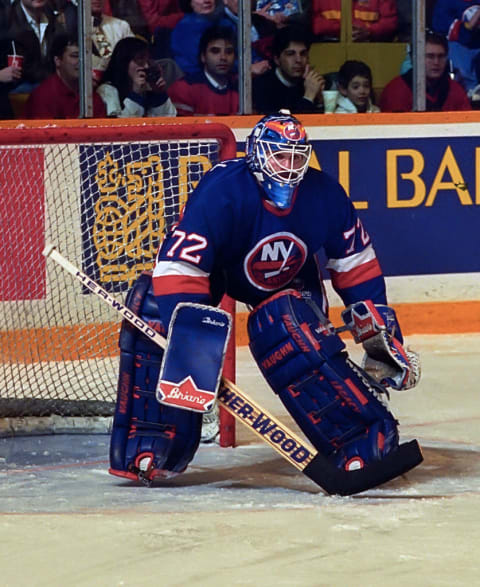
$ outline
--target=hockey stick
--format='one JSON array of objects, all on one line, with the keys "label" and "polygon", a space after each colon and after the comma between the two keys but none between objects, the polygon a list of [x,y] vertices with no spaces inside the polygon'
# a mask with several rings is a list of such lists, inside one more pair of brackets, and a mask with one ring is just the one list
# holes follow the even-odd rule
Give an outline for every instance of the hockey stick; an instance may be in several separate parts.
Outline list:
[{"label": "hockey stick", "polygon": [[[370,464],[361,469],[347,472],[336,467],[314,448],[281,423],[229,380],[223,377],[218,396],[218,400],[226,410],[268,444],[292,465],[305,474],[328,494],[349,495],[369,489],[394,478],[413,468],[423,460],[420,449],[416,440],[401,445],[384,459]],[[137,328],[147,337],[164,350],[167,341],[139,317],[115,299],[104,289],[62,256],[52,244],[47,244],[43,252],[44,256],[52,259],[78,280],[86,287]]]}]

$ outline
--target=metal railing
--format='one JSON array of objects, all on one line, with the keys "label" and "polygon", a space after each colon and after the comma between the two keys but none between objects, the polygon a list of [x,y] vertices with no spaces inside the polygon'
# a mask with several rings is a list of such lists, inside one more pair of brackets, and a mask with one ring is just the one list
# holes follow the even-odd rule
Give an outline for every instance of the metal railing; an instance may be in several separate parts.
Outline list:
[{"label": "metal railing", "polygon": [[[79,43],[80,57],[80,118],[93,117],[92,84],[92,33],[91,0],[78,0]],[[413,97],[414,111],[425,111],[425,93],[426,89],[425,74],[425,0],[412,0],[412,39],[411,43],[413,71]],[[251,51],[243,49],[251,46],[251,0],[239,0],[238,54],[239,74],[239,98],[241,114],[252,114],[252,84],[250,72],[251,66]],[[342,12],[341,25],[340,43],[352,42],[352,0],[342,0],[341,5]]]}]

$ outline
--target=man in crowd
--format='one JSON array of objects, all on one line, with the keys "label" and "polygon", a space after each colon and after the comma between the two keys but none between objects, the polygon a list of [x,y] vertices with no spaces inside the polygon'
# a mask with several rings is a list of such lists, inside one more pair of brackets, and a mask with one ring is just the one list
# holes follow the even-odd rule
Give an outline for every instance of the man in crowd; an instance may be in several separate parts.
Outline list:
[{"label": "man in crowd", "polygon": [[309,56],[310,42],[304,29],[296,26],[290,26],[278,30],[273,40],[273,52],[275,68],[253,79],[253,104],[256,112],[268,114],[285,108],[294,113],[318,113],[323,111],[322,91],[325,85],[324,77],[309,66]]},{"label": "man in crowd", "polygon": [[169,95],[177,110],[177,115],[181,116],[202,115],[232,115],[238,113],[239,104],[238,91],[232,73],[235,60],[235,39],[231,29],[223,27],[213,26],[206,30],[200,39],[199,58],[204,70],[199,74],[191,74],[173,83],[168,90]]},{"label": "man in crowd", "polygon": [[23,56],[23,64],[22,85],[15,91],[29,92],[50,74],[49,55],[55,33],[61,29],[55,21],[55,17],[46,0],[20,0],[13,4],[9,12],[8,17],[6,36],[13,41],[16,53]]},{"label": "man in crowd", "polygon": [[[447,40],[441,35],[429,32],[426,36],[425,53],[426,99],[426,111],[471,110],[470,102],[465,91],[461,85],[450,78],[447,66],[448,50]],[[380,98],[380,109],[384,112],[408,112],[413,110],[413,70],[409,69],[406,73],[391,80],[384,89]]]},{"label": "man in crowd", "polygon": [[[93,67],[95,70],[104,71],[107,67],[116,44],[121,39],[134,36],[130,26],[127,21],[108,15],[103,12],[105,0],[91,0],[92,24],[93,24],[92,35],[92,57]],[[59,22],[63,24],[69,34],[73,35],[77,34],[78,26],[78,0],[71,0],[70,4],[65,7],[59,17]]]},{"label": "man in crowd", "polygon": [[[59,35],[54,39],[51,51],[55,68],[55,72],[37,87],[31,94],[27,102],[25,113],[26,118],[45,119],[59,119],[78,118],[80,113],[79,78],[79,52],[77,38],[64,33]],[[94,117],[102,117],[106,116],[105,106],[99,95],[94,91],[93,96],[93,105]]]}]

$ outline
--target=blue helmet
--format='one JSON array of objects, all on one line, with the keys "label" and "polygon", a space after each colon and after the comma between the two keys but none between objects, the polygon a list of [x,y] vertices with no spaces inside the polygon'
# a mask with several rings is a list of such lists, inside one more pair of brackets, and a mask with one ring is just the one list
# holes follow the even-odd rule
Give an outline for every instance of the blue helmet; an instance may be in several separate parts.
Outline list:
[{"label": "blue helmet", "polygon": [[249,167],[263,187],[269,199],[280,209],[284,209],[290,206],[295,189],[302,179],[307,170],[311,154],[311,146],[308,141],[305,129],[301,123],[287,110],[281,110],[278,114],[266,116],[259,121],[253,129],[246,142],[246,159]]}]

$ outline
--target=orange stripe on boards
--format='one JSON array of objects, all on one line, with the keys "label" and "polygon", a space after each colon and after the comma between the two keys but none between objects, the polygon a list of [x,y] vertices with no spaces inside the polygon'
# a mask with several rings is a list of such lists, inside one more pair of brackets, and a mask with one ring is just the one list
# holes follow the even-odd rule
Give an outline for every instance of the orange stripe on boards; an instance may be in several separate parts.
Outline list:
[{"label": "orange stripe on boards", "polygon": [[[350,126],[387,125],[399,125],[408,124],[413,125],[471,123],[480,123],[480,111],[442,112],[379,113],[350,114],[347,118],[342,114],[306,114],[297,116],[305,126]],[[143,121],[139,123],[139,118],[121,119],[82,119],[60,120],[22,120],[22,128],[42,128],[52,124],[61,129],[76,128],[86,128],[107,127],[111,129],[116,127],[137,126],[141,133],[141,129],[145,124],[152,125],[162,125],[168,123],[181,124],[204,123],[222,123],[232,129],[251,129],[263,115],[245,115],[237,116],[214,117],[216,116],[169,118],[165,117],[149,118],[147,123]],[[13,129],[18,128],[19,120],[8,120],[0,122],[0,129]]]},{"label": "orange stripe on boards", "polygon": [[27,363],[34,363],[42,361],[59,361],[82,360],[111,357],[118,355],[118,341],[119,323],[82,325],[48,328],[27,329],[8,332],[0,331],[0,347],[2,351],[0,355],[0,362]]},{"label": "orange stripe on boards", "polygon": [[[104,358],[118,355],[117,341],[120,323],[105,323],[107,324],[85,325],[0,332],[0,362],[11,362],[32,363],[44,361],[86,360],[96,358]],[[462,301],[460,302],[443,302],[396,304],[395,308],[404,335],[421,334],[456,334],[480,332],[480,301]],[[235,321],[236,346],[248,345],[247,322],[248,312],[237,312]],[[343,308],[335,307],[330,309],[330,318],[335,326],[343,325],[340,314]],[[350,332],[340,334],[342,338],[351,338]]]},{"label": "orange stripe on boards", "polygon": [[[404,336],[415,334],[455,334],[480,332],[480,301],[460,301],[454,302],[404,303],[394,305]],[[248,312],[239,312],[236,316],[236,345],[241,346],[248,344],[247,324]],[[335,326],[342,326],[341,312],[343,308],[334,306],[330,311],[330,318]],[[351,338],[350,332],[340,334],[342,338]]]},{"label": "orange stripe on boards", "polygon": [[430,334],[467,333],[480,332],[480,301],[462,301],[458,302],[440,302],[409,304],[398,304],[394,306],[404,335],[421,333]]}]

